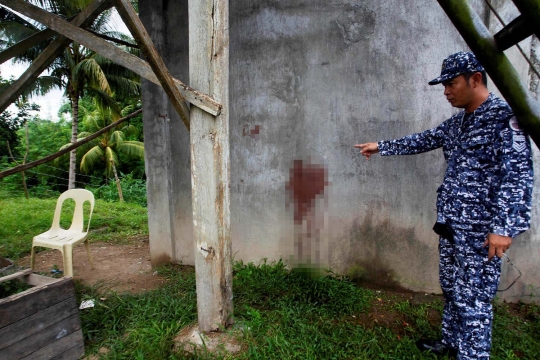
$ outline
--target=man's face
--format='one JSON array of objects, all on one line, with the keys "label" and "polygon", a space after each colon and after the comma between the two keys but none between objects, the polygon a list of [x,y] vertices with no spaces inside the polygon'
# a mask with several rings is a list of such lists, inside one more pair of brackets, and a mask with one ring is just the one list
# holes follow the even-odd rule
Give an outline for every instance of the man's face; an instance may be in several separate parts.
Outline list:
[{"label": "man's face", "polygon": [[444,87],[444,93],[448,101],[453,107],[462,108],[466,108],[468,104],[472,102],[474,98],[473,93],[474,89],[468,84],[471,79],[467,80],[463,74],[442,83]]}]

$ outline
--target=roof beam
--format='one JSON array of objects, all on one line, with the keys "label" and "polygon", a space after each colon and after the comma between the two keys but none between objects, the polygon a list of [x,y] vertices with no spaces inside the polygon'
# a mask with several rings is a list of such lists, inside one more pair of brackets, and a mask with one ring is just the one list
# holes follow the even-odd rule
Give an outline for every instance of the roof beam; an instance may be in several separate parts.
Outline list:
[{"label": "roof beam", "polygon": [[164,90],[167,94],[171,102],[177,111],[188,130],[190,129],[189,114],[189,110],[183,98],[175,84],[164,62],[155,47],[151,39],[132,6],[128,0],[112,0],[118,12],[142,51]]},{"label": "roof beam", "polygon": [[[78,27],[73,25],[61,18],[51,14],[40,8],[20,0],[0,0],[0,3],[45,25],[59,33],[110,59],[110,60],[131,70],[146,79],[158,85],[162,85],[159,80],[152,70],[151,66],[143,60],[118,48],[115,46]],[[219,115],[221,109],[221,105],[209,96],[198,91],[184,84],[178,80],[174,79],[175,84],[184,98],[192,104],[215,116]]]},{"label": "roof beam", "polygon": [[[37,78],[60,54],[71,41],[67,38],[63,36],[59,36],[43,51],[23,74],[0,95],[0,112],[2,112],[20,96],[28,86],[34,82]],[[91,24],[97,16],[105,10],[110,7],[110,0],[96,0],[75,17],[73,24],[80,26],[87,26]],[[5,4],[7,1],[0,0],[0,3]]]},{"label": "roof beam", "polygon": [[503,96],[512,108],[518,120],[536,144],[540,149],[540,105],[523,85],[516,70],[503,52],[499,51],[493,37],[480,18],[466,0],[437,0],[468,45],[475,54]]}]

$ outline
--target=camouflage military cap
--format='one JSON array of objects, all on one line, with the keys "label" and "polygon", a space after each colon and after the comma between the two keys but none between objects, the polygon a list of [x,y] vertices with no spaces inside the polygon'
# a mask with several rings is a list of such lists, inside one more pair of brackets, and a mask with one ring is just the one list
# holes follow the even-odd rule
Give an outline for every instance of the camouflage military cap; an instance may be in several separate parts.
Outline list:
[{"label": "camouflage military cap", "polygon": [[449,56],[443,61],[442,68],[440,76],[430,81],[428,85],[435,85],[445,81],[449,80],[458,76],[466,73],[479,72],[484,71],[483,67],[478,61],[473,53],[469,52],[459,52]]}]

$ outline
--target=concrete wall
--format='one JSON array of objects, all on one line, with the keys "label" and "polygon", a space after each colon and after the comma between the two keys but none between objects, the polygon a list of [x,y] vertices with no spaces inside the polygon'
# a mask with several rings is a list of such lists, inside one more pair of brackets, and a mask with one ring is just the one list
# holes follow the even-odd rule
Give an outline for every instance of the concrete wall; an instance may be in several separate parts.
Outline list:
[{"label": "concrete wall", "polygon": [[[316,262],[338,271],[385,283],[395,283],[414,290],[439,292],[438,279],[437,237],[431,230],[435,217],[435,191],[441,181],[445,166],[440,150],[415,156],[387,157],[374,156],[368,163],[351,146],[356,143],[403,136],[435,126],[455,112],[445,100],[441,86],[429,87],[426,82],[439,75],[442,59],[451,53],[468,49],[437,3],[429,0],[368,1],[325,0],[236,0],[230,2],[230,67],[231,211],[233,250],[236,260],[259,262],[263,258],[288,260],[302,252],[301,262]],[[152,258],[163,259],[193,263],[190,220],[189,155],[188,135],[172,107],[164,101],[162,91],[145,82],[143,89],[150,225]],[[164,2],[170,8],[164,9],[154,1],[140,0],[141,17],[151,32],[172,73],[187,83],[187,56],[186,1]],[[504,297],[523,297],[536,292],[540,282],[538,225],[533,230],[517,239],[509,255],[524,274],[520,282]],[[482,1],[471,1],[484,20],[493,22]],[[524,80],[529,81],[526,65],[516,56],[516,65],[523,70]],[[171,122],[164,122],[159,116],[166,110]],[[539,214],[535,206],[533,222],[538,224]]]}]

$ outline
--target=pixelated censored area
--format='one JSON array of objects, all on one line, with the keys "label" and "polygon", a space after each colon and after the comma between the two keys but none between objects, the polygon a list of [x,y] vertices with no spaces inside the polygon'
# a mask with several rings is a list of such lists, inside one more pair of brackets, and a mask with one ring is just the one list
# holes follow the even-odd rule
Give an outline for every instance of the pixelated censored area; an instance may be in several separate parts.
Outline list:
[{"label": "pixelated censored area", "polygon": [[289,176],[285,186],[286,194],[286,208],[292,216],[292,220],[294,224],[294,258],[293,265],[301,265],[306,266],[313,265],[317,268],[320,264],[321,258],[321,233],[325,228],[326,221],[328,210],[328,198],[327,196],[329,184],[328,170],[326,166],[319,161],[315,161],[311,155],[301,159],[295,159],[289,170]]}]

